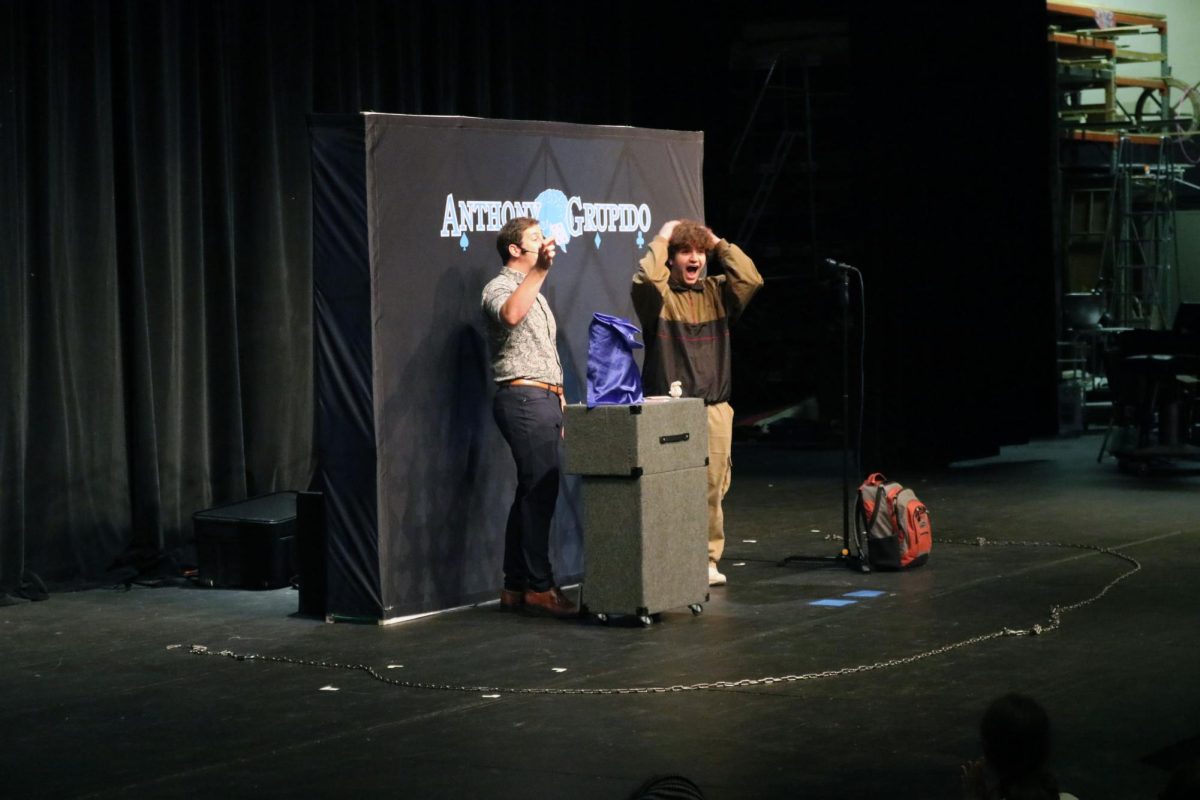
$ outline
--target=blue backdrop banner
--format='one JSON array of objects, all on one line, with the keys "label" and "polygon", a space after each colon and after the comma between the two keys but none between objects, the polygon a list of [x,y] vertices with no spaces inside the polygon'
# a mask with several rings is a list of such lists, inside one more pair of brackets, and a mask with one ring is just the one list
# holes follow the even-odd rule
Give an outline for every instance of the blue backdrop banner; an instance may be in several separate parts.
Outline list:
[{"label": "blue backdrop banner", "polygon": [[[313,152],[317,488],[326,493],[329,612],[383,619],[463,605],[492,597],[500,585],[504,525],[515,484],[515,467],[491,414],[493,386],[479,305],[482,288],[502,266],[494,245],[497,231],[513,216],[534,216],[558,245],[558,256],[543,291],[557,318],[567,402],[585,400],[589,326],[595,312],[632,318],[629,288],[639,257],[665,220],[683,217],[703,219],[703,134],[621,127],[367,113],[362,115],[310,118]],[[551,542],[555,573],[564,583],[584,575],[578,477],[564,476]]]}]

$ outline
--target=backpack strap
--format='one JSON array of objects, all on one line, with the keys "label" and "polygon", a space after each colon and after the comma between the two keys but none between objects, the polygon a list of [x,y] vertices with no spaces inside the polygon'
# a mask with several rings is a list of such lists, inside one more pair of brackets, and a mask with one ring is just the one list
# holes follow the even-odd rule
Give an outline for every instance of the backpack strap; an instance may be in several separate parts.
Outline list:
[{"label": "backpack strap", "polygon": [[873,509],[869,517],[866,521],[866,532],[870,531],[882,508],[882,504],[886,499],[886,490],[882,483],[877,486]]},{"label": "backpack strap", "polygon": [[888,493],[887,501],[888,507],[888,512],[892,525],[894,535],[901,536],[905,533],[897,508],[896,501],[900,493],[904,491],[904,486],[896,484],[891,492]]},{"label": "backpack strap", "polygon": [[867,564],[868,556],[867,550],[868,546],[868,537],[867,516],[862,496],[861,491],[855,504],[855,545],[859,561],[863,565]]}]

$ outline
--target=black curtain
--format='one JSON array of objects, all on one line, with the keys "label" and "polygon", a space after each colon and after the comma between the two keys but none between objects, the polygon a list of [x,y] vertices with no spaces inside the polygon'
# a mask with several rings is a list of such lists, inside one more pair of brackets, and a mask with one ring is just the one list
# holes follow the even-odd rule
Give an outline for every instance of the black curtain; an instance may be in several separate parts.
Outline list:
[{"label": "black curtain", "polygon": [[[740,220],[724,201],[729,149],[749,115],[755,97],[730,91],[730,48],[744,21],[831,12],[831,3],[548,2],[321,0],[10,0],[0,3],[0,555],[0,591],[11,591],[26,570],[63,582],[103,578],[115,561],[137,566],[187,550],[193,511],[269,491],[306,487],[312,465],[311,198],[307,114],[375,111],[613,124],[705,131],[707,219],[725,233]],[[879,442],[907,441],[897,452],[920,452],[924,442],[965,440],[985,449],[1044,425],[1046,378],[1015,385],[1012,372],[1036,360],[1052,368],[1053,301],[1041,282],[1051,267],[1037,263],[1041,208],[1018,199],[1029,192],[1030,154],[1046,145],[1043,126],[995,104],[1031,102],[988,78],[942,80],[973,64],[1042,65],[1043,5],[1025,0],[994,20],[987,36],[963,37],[951,18],[903,8],[854,16],[855,83],[863,99],[854,194],[864,266],[890,309],[874,330],[879,356],[914,357],[935,380],[936,403],[921,403],[928,386],[896,365],[870,369],[881,410],[868,417]],[[903,185],[911,180],[938,204],[941,241]],[[953,151],[948,166],[965,174],[928,186],[941,147]],[[965,231],[999,208],[1003,228],[977,241]],[[987,269],[960,273],[963,247],[974,245]],[[921,326],[899,308],[917,301],[931,311],[932,323]],[[986,305],[978,313],[957,304],[969,288],[983,290]],[[999,429],[962,403],[980,402],[1007,421]],[[920,103],[933,104],[937,131],[921,122]],[[780,325],[810,324],[787,309]],[[989,130],[981,147],[961,143]]]},{"label": "black curtain", "polygon": [[310,170],[306,114],[370,110],[628,124],[635,97],[670,91],[678,109],[645,98],[646,117],[699,129],[707,105],[699,102],[707,71],[724,69],[722,57],[697,59],[682,72],[698,78],[664,83],[653,45],[674,5],[650,15],[634,3],[590,4],[463,2],[337,2],[330,0],[18,0],[0,3],[0,190],[2,194],[0,308],[0,590],[12,590],[27,569],[53,580],[99,579],[118,561],[141,569],[164,554],[187,553],[193,511],[273,490],[305,488],[312,470],[311,241]]},{"label": "black curtain", "polygon": [[960,18],[940,7],[886,6],[857,13],[852,44],[853,75],[871,115],[853,128],[861,164],[855,195],[862,220],[857,248],[867,285],[867,411],[864,435],[866,471],[996,455],[1000,446],[1056,434],[1055,268],[1051,248],[1050,156],[1055,129],[1046,60],[1046,11],[1042,0],[1018,0],[1007,6],[984,35],[963,35]]}]

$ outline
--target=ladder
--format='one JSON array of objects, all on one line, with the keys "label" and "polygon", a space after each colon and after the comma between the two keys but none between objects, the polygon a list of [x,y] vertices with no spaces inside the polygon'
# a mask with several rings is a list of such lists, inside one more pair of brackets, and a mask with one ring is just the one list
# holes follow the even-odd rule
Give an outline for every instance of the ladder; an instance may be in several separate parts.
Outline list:
[{"label": "ladder", "polygon": [[1159,137],[1153,159],[1136,160],[1132,145],[1122,136],[1114,150],[1112,209],[1114,213],[1109,310],[1113,325],[1121,327],[1162,328],[1165,324],[1169,290],[1168,278],[1172,272],[1175,240],[1175,182],[1178,170],[1172,161],[1167,137]]}]

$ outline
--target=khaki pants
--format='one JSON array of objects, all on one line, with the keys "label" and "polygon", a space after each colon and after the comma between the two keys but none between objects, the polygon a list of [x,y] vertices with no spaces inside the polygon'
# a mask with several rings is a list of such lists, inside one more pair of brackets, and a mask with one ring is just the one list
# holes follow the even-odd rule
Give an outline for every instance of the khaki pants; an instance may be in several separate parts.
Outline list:
[{"label": "khaki pants", "polygon": [[728,402],[707,406],[708,450],[707,495],[709,515],[708,536],[708,549],[709,561],[714,564],[720,560],[723,554],[725,541],[722,502],[731,484],[731,452],[733,411]]}]

